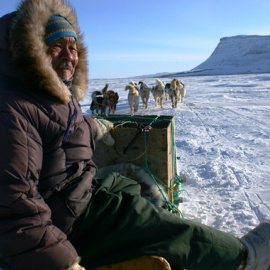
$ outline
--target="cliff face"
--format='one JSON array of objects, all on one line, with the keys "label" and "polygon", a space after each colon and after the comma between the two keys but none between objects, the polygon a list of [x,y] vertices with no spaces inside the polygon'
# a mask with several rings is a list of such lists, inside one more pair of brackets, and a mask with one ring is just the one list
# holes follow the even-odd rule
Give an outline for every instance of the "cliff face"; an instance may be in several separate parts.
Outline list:
[{"label": "cliff face", "polygon": [[214,51],[208,59],[201,64],[190,71],[199,75],[229,74],[254,73],[266,73],[270,72],[270,36],[257,36],[239,36],[227,37],[221,38],[219,43]]}]

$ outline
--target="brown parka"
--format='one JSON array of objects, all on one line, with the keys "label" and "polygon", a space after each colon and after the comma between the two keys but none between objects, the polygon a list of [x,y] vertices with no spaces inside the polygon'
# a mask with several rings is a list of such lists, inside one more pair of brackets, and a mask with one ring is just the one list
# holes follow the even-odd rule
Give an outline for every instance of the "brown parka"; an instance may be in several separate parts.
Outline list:
[{"label": "brown parka", "polygon": [[[86,52],[78,26],[75,14],[68,4],[60,0],[24,0],[20,5],[17,11],[0,18],[0,133],[0,262],[6,264],[5,268],[16,269],[54,270],[69,269],[77,258],[77,253],[67,238],[72,231],[77,219],[82,215],[92,197],[92,182],[96,172],[96,167],[92,160],[96,127],[91,118],[83,116],[76,100],[83,99],[87,84],[87,75]],[[47,48],[44,42],[45,26],[49,18],[54,14],[59,14],[67,19],[73,26],[78,36],[78,54],[79,62],[75,73],[71,90],[60,80],[51,65],[50,59],[46,53]]]}]

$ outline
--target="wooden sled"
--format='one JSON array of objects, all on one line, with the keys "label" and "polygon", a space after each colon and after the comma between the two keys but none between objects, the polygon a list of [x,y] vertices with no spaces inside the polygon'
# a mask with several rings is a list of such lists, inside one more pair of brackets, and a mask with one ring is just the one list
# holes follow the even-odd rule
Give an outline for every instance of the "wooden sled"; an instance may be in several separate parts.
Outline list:
[{"label": "wooden sled", "polygon": [[122,262],[110,265],[92,268],[86,270],[171,270],[171,268],[167,260],[161,257],[153,256],[143,256],[141,257]]}]

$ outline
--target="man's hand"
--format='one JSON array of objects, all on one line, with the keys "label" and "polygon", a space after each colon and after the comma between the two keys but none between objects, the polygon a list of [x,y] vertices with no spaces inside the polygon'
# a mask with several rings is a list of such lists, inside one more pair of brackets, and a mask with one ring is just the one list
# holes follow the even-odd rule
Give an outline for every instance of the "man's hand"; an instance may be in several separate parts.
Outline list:
[{"label": "man's hand", "polygon": [[85,268],[81,266],[77,263],[73,266],[72,270],[85,270]]},{"label": "man's hand", "polygon": [[96,121],[97,127],[97,135],[96,139],[98,140],[102,140],[107,146],[112,146],[115,142],[110,133],[110,130],[113,129],[114,125],[113,123],[109,121],[104,119],[100,119],[94,118],[95,123]]},{"label": "man's hand", "polygon": [[85,270],[85,268],[79,265],[80,259],[80,257],[77,257],[77,258],[74,262],[67,270]]}]

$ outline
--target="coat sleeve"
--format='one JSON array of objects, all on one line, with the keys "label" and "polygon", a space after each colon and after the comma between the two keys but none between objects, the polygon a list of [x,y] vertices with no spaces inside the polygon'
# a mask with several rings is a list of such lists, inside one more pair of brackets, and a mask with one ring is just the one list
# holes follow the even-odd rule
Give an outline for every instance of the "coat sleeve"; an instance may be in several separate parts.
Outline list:
[{"label": "coat sleeve", "polygon": [[97,125],[94,119],[88,116],[84,116],[84,118],[88,125],[90,132],[90,140],[93,141],[96,139],[98,134],[97,129]]},{"label": "coat sleeve", "polygon": [[77,254],[74,248],[67,239],[65,234],[52,224],[50,210],[38,191],[37,187],[42,161],[42,143],[39,135],[36,129],[20,115],[8,112],[0,112],[0,150],[1,148],[0,160],[0,260],[5,262],[12,269],[19,269],[60,270],[69,268],[77,258]]}]

